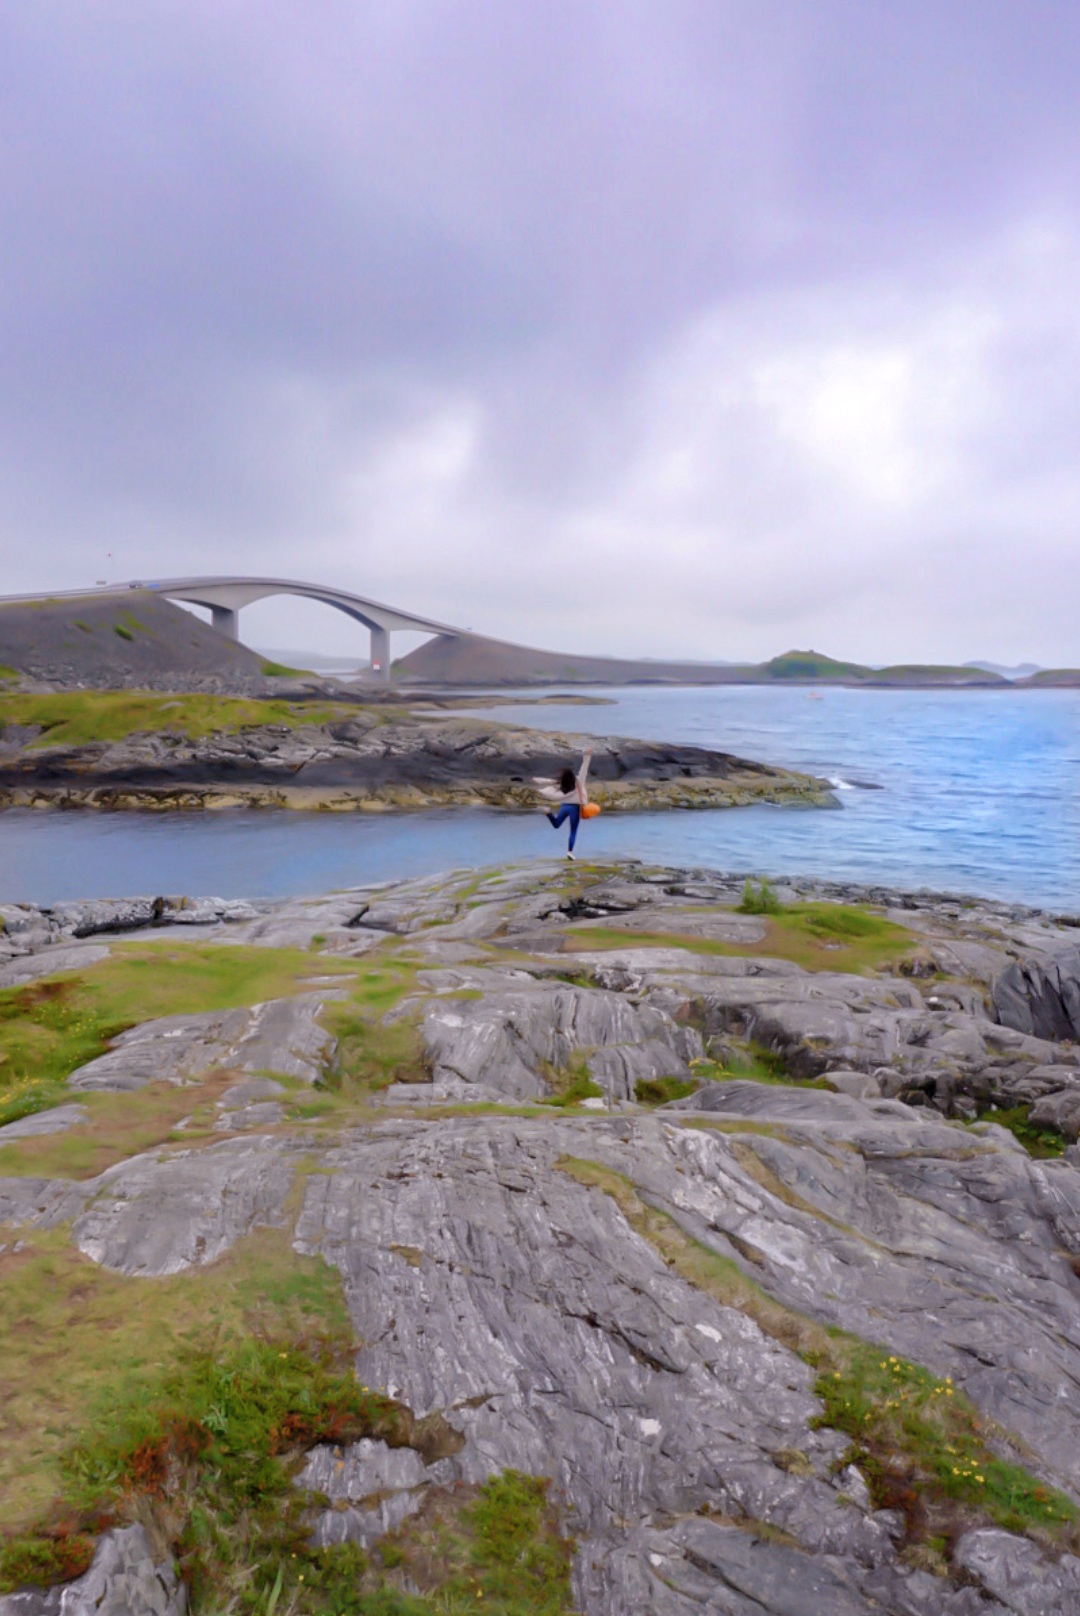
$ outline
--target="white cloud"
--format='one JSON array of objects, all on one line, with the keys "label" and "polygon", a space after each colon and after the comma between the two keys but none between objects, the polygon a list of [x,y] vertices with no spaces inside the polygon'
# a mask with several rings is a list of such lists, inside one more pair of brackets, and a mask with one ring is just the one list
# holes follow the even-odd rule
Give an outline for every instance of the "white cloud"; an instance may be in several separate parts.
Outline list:
[{"label": "white cloud", "polygon": [[[936,281],[908,287],[883,281],[726,303],[695,318],[638,378],[629,412],[638,435],[618,476],[584,509],[564,514],[560,531],[588,569],[620,552],[627,563],[608,579],[605,594],[628,613],[636,593],[650,604],[640,615],[669,652],[681,645],[704,655],[763,655],[794,642],[871,658],[972,656],[985,646],[984,625],[1012,621],[1014,643],[1047,660],[1069,656],[1073,633],[1071,599],[1048,576],[1080,582],[1080,550],[1070,547],[1080,525],[1080,477],[1072,451],[1080,410],[1063,380],[1080,356],[1080,314],[1069,291],[1080,271],[1080,248],[1072,232],[1044,227],[1012,234]],[[1057,446],[1057,453],[1015,455],[1017,436]]]}]

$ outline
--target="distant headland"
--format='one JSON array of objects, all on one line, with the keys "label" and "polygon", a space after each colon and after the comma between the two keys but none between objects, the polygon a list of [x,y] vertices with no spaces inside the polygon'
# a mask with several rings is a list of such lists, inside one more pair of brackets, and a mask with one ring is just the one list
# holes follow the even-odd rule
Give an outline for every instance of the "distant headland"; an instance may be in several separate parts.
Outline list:
[{"label": "distant headland", "polygon": [[813,650],[792,650],[762,663],[722,663],[578,656],[537,650],[474,635],[436,636],[394,665],[394,678],[401,683],[466,686],[550,684],[622,685],[633,684],[712,685],[825,684],[863,688],[914,688],[1007,689],[1080,686],[1080,669],[1041,670],[1022,678],[1010,678],[977,663],[961,666],[909,664],[875,667],[835,659]]}]

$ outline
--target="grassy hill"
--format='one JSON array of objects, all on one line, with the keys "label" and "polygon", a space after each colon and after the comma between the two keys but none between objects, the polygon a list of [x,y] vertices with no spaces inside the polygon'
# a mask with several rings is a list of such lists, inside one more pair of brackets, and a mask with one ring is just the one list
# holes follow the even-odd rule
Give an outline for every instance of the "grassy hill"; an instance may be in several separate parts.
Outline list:
[{"label": "grassy hill", "polygon": [[262,689],[269,666],[258,655],[157,594],[139,589],[115,594],[0,604],[0,673],[9,683],[20,677],[72,686],[190,690],[225,690],[241,693]]},{"label": "grassy hill", "polygon": [[1016,681],[1018,686],[1032,689],[1069,688],[1080,687],[1080,669],[1044,669],[1029,677]]}]

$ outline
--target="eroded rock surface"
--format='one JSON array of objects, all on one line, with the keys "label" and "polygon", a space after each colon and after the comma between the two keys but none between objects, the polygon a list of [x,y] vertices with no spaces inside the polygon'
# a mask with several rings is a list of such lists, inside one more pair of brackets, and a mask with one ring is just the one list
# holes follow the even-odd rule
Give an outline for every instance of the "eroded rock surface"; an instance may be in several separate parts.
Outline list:
[{"label": "eroded rock surface", "polygon": [[194,737],[165,728],[77,746],[50,744],[47,737],[8,726],[0,752],[0,801],[5,805],[59,804],[110,807],[197,807],[230,801],[302,807],[325,805],[343,808],[383,802],[406,808],[443,804],[536,807],[532,776],[556,777],[568,757],[593,744],[592,782],[606,804],[623,808],[731,806],[755,800],[837,806],[826,781],[704,748],[616,737],[595,737],[543,731],[422,709],[394,711],[344,707],[338,720],[300,724],[253,723],[235,733],[220,731]]},{"label": "eroded rock surface", "polygon": [[154,1080],[183,1084],[218,1068],[250,1072],[275,1072],[313,1083],[319,1076],[333,1040],[316,1019],[320,1010],[334,994],[326,991],[228,1011],[165,1017],[145,1022],[119,1036],[105,1054],[83,1065],[70,1077],[69,1087],[81,1091],[123,1091],[139,1089]]},{"label": "eroded rock surface", "polygon": [[109,1532],[101,1538],[92,1566],[84,1575],[62,1589],[29,1590],[0,1598],[0,1616],[184,1616],[187,1609],[186,1591],[170,1559],[155,1555],[145,1529],[137,1524]]},{"label": "eroded rock surface", "polygon": [[997,1017],[1003,1025],[1049,1040],[1080,1039],[1080,947],[1072,947],[1041,960],[1021,960],[1012,965],[993,983],[993,1002]]},{"label": "eroded rock surface", "polygon": [[[342,989],[334,981],[264,1007],[147,1022],[72,1077],[76,1091],[194,1080],[217,1068],[246,1072],[217,1099],[226,1140],[162,1146],[80,1182],[14,1175],[0,1181],[0,1217],[12,1231],[69,1225],[79,1250],[108,1269],[142,1278],[202,1269],[260,1224],[288,1228],[298,1250],[323,1256],[340,1274],[357,1344],[357,1376],[455,1435],[436,1452],[369,1441],[311,1450],[297,1483],[322,1496],[310,1515],[316,1542],[373,1545],[414,1516],[432,1489],[481,1481],[510,1467],[549,1477],[575,1540],[574,1594],[583,1616],[687,1616],[702,1611],[748,1616],[1063,1616],[1080,1608],[1080,1562],[980,1520],[959,1537],[945,1578],[912,1567],[903,1515],[877,1506],[842,1433],[819,1425],[814,1369],[746,1312],[690,1282],[588,1176],[631,1187],[641,1203],[797,1315],[848,1331],[952,1380],[998,1428],[998,1447],[1080,1501],[1080,1176],[1075,1155],[1038,1161],[993,1120],[965,1123],[990,1103],[1026,1103],[1071,1136],[1080,1076],[1076,1049],[1059,1024],[1004,1025],[997,984],[1013,970],[1030,983],[1060,969],[1071,932],[1033,910],[807,884],[780,893],[876,903],[913,933],[908,955],[862,975],[804,968],[769,951],[762,922],[733,912],[742,884],[718,875],[623,866],[595,872],[544,866],[424,880],[210,918],[209,939],[322,948],[335,957],[405,948],[412,976],[383,1024],[413,1023],[427,1079],[378,1091],[329,1127],[289,1120],[285,1080],[320,1081],[332,1051],[319,1011]],[[74,927],[23,910],[19,961],[64,955]],[[752,1039],[785,1066],[784,1081],[706,1078]],[[124,1608],[173,1616],[175,1588],[151,1566]],[[599,1087],[595,1112],[541,1107],[577,1072]],[[636,1101],[639,1083],[701,1082],[695,1094],[651,1112]],[[42,1616],[61,1607],[55,1593],[0,1602],[0,1616]],[[631,935],[613,947],[595,928],[615,926]]]}]

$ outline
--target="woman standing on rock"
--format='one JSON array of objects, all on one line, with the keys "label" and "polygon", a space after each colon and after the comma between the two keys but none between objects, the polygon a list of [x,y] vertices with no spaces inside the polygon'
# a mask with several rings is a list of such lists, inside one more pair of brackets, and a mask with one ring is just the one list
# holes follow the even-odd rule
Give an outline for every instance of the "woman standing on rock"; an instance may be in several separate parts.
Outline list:
[{"label": "woman standing on rock", "polygon": [[534,783],[538,785],[542,796],[561,805],[557,812],[547,811],[546,816],[553,828],[558,829],[568,818],[570,823],[569,842],[567,857],[571,860],[575,859],[574,847],[582,817],[594,817],[599,811],[598,806],[589,802],[586,787],[586,780],[592,756],[591,748],[586,750],[576,775],[570,767],[565,767],[555,782],[539,777],[534,777]]}]

